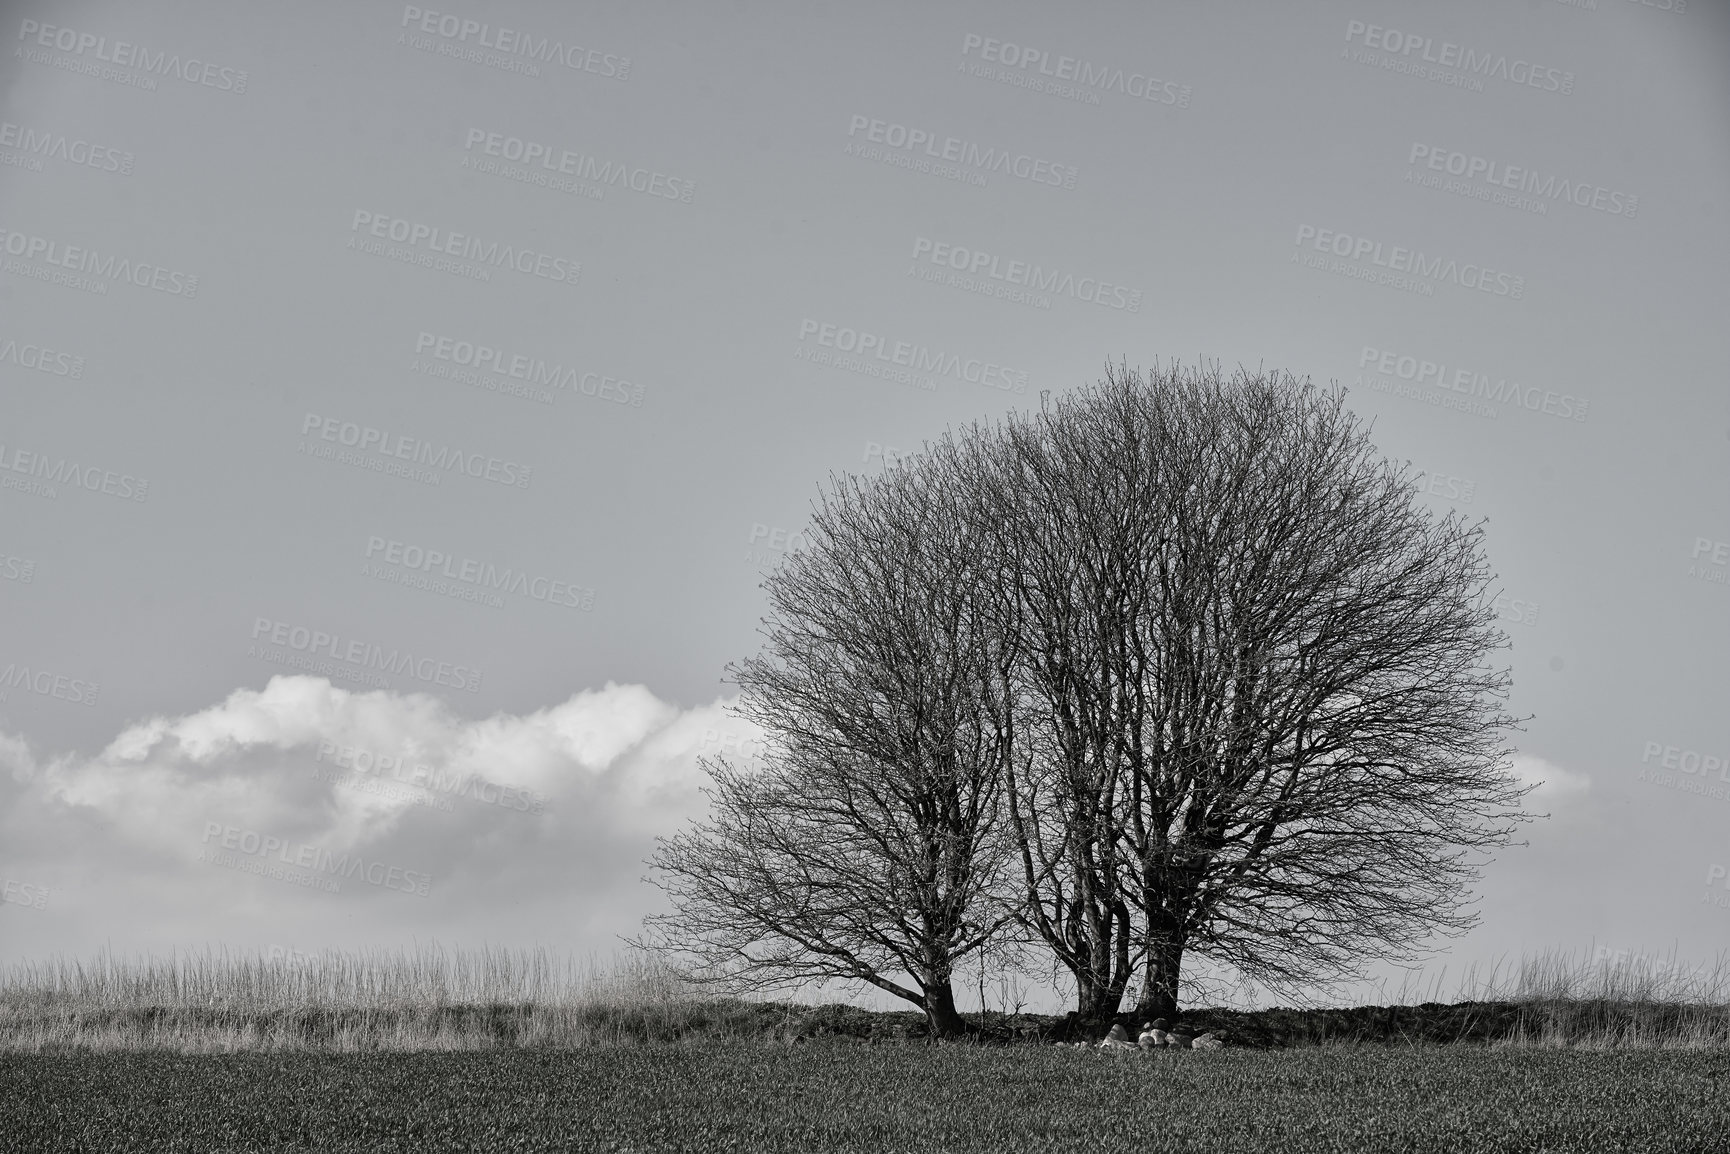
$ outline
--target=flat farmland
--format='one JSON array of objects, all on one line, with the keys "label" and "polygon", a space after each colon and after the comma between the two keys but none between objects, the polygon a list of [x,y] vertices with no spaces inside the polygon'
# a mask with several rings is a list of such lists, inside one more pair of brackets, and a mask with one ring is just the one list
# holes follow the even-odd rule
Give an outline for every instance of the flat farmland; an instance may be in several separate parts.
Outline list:
[{"label": "flat farmland", "polygon": [[1721,1050],[1595,1050],[1509,1046],[1332,1046],[1283,1050],[1112,1054],[1069,1047],[888,1044],[819,1040],[795,1045],[735,1042],[606,1046],[560,1051],[182,1054],[156,1051],[0,1055],[0,1147],[9,1152],[215,1152],[704,1151],[1219,1151],[1380,1152],[1566,1151],[1719,1154],[1730,1150],[1730,1060]]}]

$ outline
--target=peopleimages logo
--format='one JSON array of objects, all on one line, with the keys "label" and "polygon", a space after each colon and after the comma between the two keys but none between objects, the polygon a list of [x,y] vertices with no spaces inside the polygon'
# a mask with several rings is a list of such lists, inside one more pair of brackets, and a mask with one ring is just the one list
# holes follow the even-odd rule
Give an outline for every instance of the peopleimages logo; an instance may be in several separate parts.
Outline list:
[{"label": "peopleimages logo", "polygon": [[21,343],[13,338],[0,338],[0,362],[53,375],[79,379],[84,375],[85,357],[65,352],[59,352],[34,343]]},{"label": "peopleimages logo", "polygon": [[[529,488],[533,466],[430,442],[426,440],[385,431],[369,426],[308,412],[303,418],[302,435],[313,434],[320,440],[388,458],[445,471],[431,475],[435,483],[451,471],[510,487]],[[317,449],[303,441],[301,452],[311,452]]]},{"label": "peopleimages logo", "polygon": [[251,638],[313,657],[322,656],[366,669],[374,669],[400,676],[405,674],[426,684],[479,692],[483,671],[427,657],[416,657],[413,653],[394,648],[387,651],[382,645],[288,622],[258,616],[252,628]]},{"label": "peopleimages logo", "polygon": [[7,878],[0,890],[0,902],[24,906],[40,910],[46,909],[50,892],[49,887]]},{"label": "peopleimages logo", "polygon": [[[650,196],[689,204],[694,194],[694,183],[650,169],[600,161],[591,155],[472,127],[466,134],[465,151],[473,153],[478,147],[482,155],[521,164],[525,171],[519,175],[499,166],[499,174],[514,177],[536,185],[548,185],[553,177],[569,177],[603,187],[621,187]],[[484,163],[465,155],[462,166],[475,167]],[[533,172],[536,165],[543,171]]]},{"label": "peopleimages logo", "polygon": [[[1306,245],[1317,252],[1352,261],[1354,265],[1329,270],[1370,279],[1385,277],[1409,280],[1408,273],[1424,282],[1450,283],[1460,287],[1518,300],[1523,299],[1525,279],[1469,262],[1463,264],[1453,259],[1427,255],[1422,251],[1395,245],[1386,247],[1378,240],[1300,224],[1293,244],[1301,251]],[[1292,262],[1321,267],[1309,260],[1300,260],[1301,252],[1293,252]],[[1362,263],[1367,259],[1370,268],[1365,269]]]},{"label": "peopleimages logo", "polygon": [[755,521],[748,535],[746,559],[747,563],[767,566],[771,566],[781,559],[792,555],[809,553],[812,545],[802,529],[789,531],[781,527]]},{"label": "peopleimages logo", "polygon": [[[1568,95],[1574,91],[1575,74],[1492,51],[1482,51],[1455,43],[1351,19],[1346,28],[1347,47],[1341,49],[1341,57],[1447,84],[1482,91],[1484,79],[1498,79],[1517,85]],[[1355,43],[1373,51],[1353,50],[1348,46]]]},{"label": "peopleimages logo", "polygon": [[1406,181],[1477,195],[1480,200],[1500,198],[1515,207],[1525,207],[1522,197],[1512,197],[1500,191],[1504,189],[1542,199],[1532,201],[1541,212],[1547,212],[1547,201],[1564,201],[1573,205],[1631,219],[1637,215],[1639,196],[1590,183],[1571,181],[1552,174],[1545,176],[1530,168],[1511,165],[1486,157],[1414,142],[1409,150],[1408,165],[1459,178],[1466,182],[1478,181],[1491,188],[1457,190],[1408,167]]},{"label": "peopleimages logo", "polygon": [[729,757],[734,768],[760,769],[765,763],[768,752],[766,742],[761,738],[746,737],[734,732],[711,728],[705,730],[699,745],[699,753],[703,755]]},{"label": "peopleimages logo", "polygon": [[[1644,743],[1637,780],[1681,792],[1722,801],[1730,799],[1730,763],[1723,754],[1713,754],[1671,745],[1655,740],[1649,740]],[[1714,773],[1718,784],[1712,782]]]},{"label": "peopleimages logo", "polygon": [[[1445,363],[1364,345],[1360,351],[1359,369],[1373,367],[1378,374],[1425,387],[1501,404],[1506,404],[1556,417],[1584,422],[1589,409],[1589,400],[1571,395],[1520,384],[1505,377],[1498,378],[1466,368],[1451,367]],[[1383,391],[1372,381],[1370,387]]]},{"label": "peopleimages logo", "polygon": [[1465,478],[1439,473],[1429,469],[1420,467],[1412,478],[1417,484],[1419,492],[1469,504],[1473,501],[1475,490],[1475,482]]},{"label": "peopleimages logo", "polygon": [[[188,298],[197,297],[199,277],[146,262],[137,262],[110,254],[105,256],[96,250],[10,229],[0,226],[0,250],[8,255],[106,279]],[[6,271],[67,284],[84,290],[105,294],[108,286],[103,281],[32,270],[30,266],[7,260]]]},{"label": "peopleimages logo", "polygon": [[8,121],[0,121],[0,148],[17,149],[20,155],[38,160],[42,158],[55,159],[77,166],[84,166],[125,175],[132,175],[135,157],[131,152],[49,131],[43,131]]},{"label": "peopleimages logo", "polygon": [[1690,557],[1694,561],[1706,560],[1707,564],[1689,564],[1688,576],[1711,583],[1726,584],[1730,563],[1730,542],[1716,540],[1702,536],[1696,536]]},{"label": "peopleimages logo", "polygon": [[[909,167],[906,161],[917,155],[928,169],[930,160],[945,162],[973,170],[971,183],[984,184],[983,174],[996,172],[1037,183],[1073,189],[1078,171],[1075,166],[1059,164],[1044,158],[980,145],[975,142],[951,136],[940,137],[930,131],[856,114],[850,118],[848,137],[856,138],[863,134],[863,143],[849,144],[845,151],[849,154]],[[892,151],[887,154],[871,145],[881,145]]]},{"label": "peopleimages logo", "polygon": [[[957,355],[910,342],[890,339],[878,334],[832,323],[805,318],[801,321],[798,355],[816,362],[859,371],[851,362],[882,369],[886,372],[929,373],[1019,394],[1026,391],[1028,376],[1025,372],[973,358],[964,359]],[[910,377],[908,381],[922,388],[935,389],[935,382],[926,378]],[[850,355],[837,357],[816,355],[827,350]],[[803,346],[809,340],[819,347],[814,350]]]},{"label": "peopleimages logo", "polygon": [[92,707],[96,705],[100,687],[99,683],[11,662],[0,669],[0,690],[20,689],[41,696]]},{"label": "peopleimages logo", "polygon": [[1597,945],[1594,951],[1593,962],[1603,967],[1629,970],[1661,980],[1672,979],[1695,979],[1705,977],[1707,972],[1700,966],[1692,966],[1676,960],[1625,948],[1616,949],[1603,945]]},{"label": "peopleimages logo", "polygon": [[503,786],[472,773],[459,773],[425,763],[412,763],[410,754],[393,754],[368,748],[342,745],[322,740],[315,755],[315,762],[329,764],[349,775],[350,785],[356,780],[389,780],[430,793],[466,798],[479,803],[531,814],[542,814],[546,808],[546,799],[527,789]]},{"label": "peopleimages logo", "polygon": [[160,51],[154,52],[141,45],[119,40],[110,43],[107,38],[65,27],[24,19],[21,24],[18,41],[33,40],[35,46],[54,49],[81,58],[85,57],[124,68],[137,69],[149,75],[178,78],[187,83],[242,94],[247,90],[248,74],[245,70],[222,67],[193,58]]},{"label": "peopleimages logo", "polygon": [[1541,607],[1535,602],[1518,598],[1510,598],[1503,594],[1494,599],[1493,605],[1500,619],[1528,626],[1537,626]]},{"label": "peopleimages logo", "polygon": [[525,61],[562,64],[568,69],[624,81],[629,79],[631,60],[628,56],[611,54],[514,29],[405,4],[400,26],[462,45],[473,43],[476,47],[501,53],[505,58],[518,57]]},{"label": "peopleimages logo", "polygon": [[925,456],[922,450],[905,450],[873,441],[866,441],[861,461],[868,464],[874,459],[880,460],[886,467],[892,469],[905,464],[909,464]]},{"label": "peopleimages logo", "polygon": [[[472,369],[524,382],[532,388],[501,387],[495,390],[516,393],[551,404],[550,393],[534,393],[531,388],[561,389],[618,404],[641,408],[644,398],[644,386],[576,366],[553,362],[480,342],[422,331],[418,332],[415,344],[417,358],[412,367],[433,376],[457,376],[455,371],[438,372],[439,364],[423,367],[422,356],[452,366],[457,370]],[[481,385],[479,379],[465,382],[492,389],[492,384]]]},{"label": "peopleimages logo", "polygon": [[301,951],[292,947],[286,947],[274,943],[267,946],[266,957],[272,962],[286,962],[292,965],[301,966],[309,965],[317,960],[318,955]]},{"label": "peopleimages logo", "polygon": [[[1136,99],[1187,108],[1190,104],[1191,86],[1133,71],[1099,65],[1083,59],[1060,55],[1055,58],[1047,51],[969,33],[964,36],[961,55],[965,58],[976,58],[981,64],[966,59],[958,65],[961,72],[1088,104],[1100,104],[1099,92],[1115,92]],[[1002,66],[989,69],[985,64]]]},{"label": "peopleimages logo", "polygon": [[[329,850],[303,843],[293,846],[282,838],[211,821],[205,823],[203,841],[206,845],[218,838],[221,848],[259,859],[258,866],[270,865],[278,871],[270,875],[281,880],[300,881],[293,877],[283,877],[279,867],[266,861],[274,854],[281,865],[317,871],[331,878],[358,878],[372,885],[424,897],[428,896],[432,877],[429,873],[413,871],[346,852],[338,856]],[[237,869],[232,860],[206,850],[200,859]],[[334,888],[330,885],[318,886],[332,892],[340,892],[338,882]],[[260,872],[257,868],[244,872]]]},{"label": "peopleimages logo", "polygon": [[1730,891],[1730,871],[1724,864],[1714,863],[1709,866],[1706,880],[1707,892],[1702,895],[1702,903],[1713,905],[1719,908],[1730,909],[1730,898],[1723,894],[1714,894],[1710,891],[1715,882],[1723,881],[1723,890]]},{"label": "peopleimages logo", "polygon": [[[425,263],[433,257],[447,256],[499,268],[507,267],[524,274],[555,282],[577,284],[581,271],[580,262],[498,242],[486,242],[475,236],[383,214],[357,209],[351,223],[351,233],[358,233],[364,228],[369,237],[388,239],[409,249],[410,263]],[[350,236],[349,247],[357,248],[356,237]]]},{"label": "peopleimages logo", "polygon": [[0,476],[0,486],[40,495],[48,499],[57,499],[59,485],[142,502],[148,498],[149,482],[127,474],[120,474],[91,465],[83,465],[63,457],[56,460],[45,454],[12,447],[9,454],[6,444],[0,442],[0,473],[17,473],[32,479],[22,482],[8,476]]},{"label": "peopleimages logo", "polygon": [[1143,291],[1031,263],[918,235],[913,244],[911,274],[927,280],[935,279],[920,266],[926,264],[961,275],[938,282],[974,291],[1034,303],[1044,300],[1044,307],[1049,307],[1049,298],[1014,290],[1025,289],[1034,294],[1064,295],[1085,303],[1132,313],[1139,312]]},{"label": "peopleimages logo", "polygon": [[[595,590],[572,583],[526,573],[470,558],[457,558],[449,553],[379,536],[369,536],[365,554],[369,561],[362,566],[365,575],[426,588],[429,579],[422,575],[439,574],[444,578],[470,586],[482,597],[503,605],[487,591],[498,590],[508,593],[522,593],[538,601],[587,611],[592,609]],[[385,564],[399,568],[385,570],[369,560],[380,556]],[[435,591],[446,592],[442,582],[431,581]],[[466,591],[458,590],[451,595],[466,597]]]},{"label": "peopleimages logo", "polygon": [[1717,541],[1704,537],[1696,537],[1693,548],[1692,556],[1697,559],[1703,556],[1710,556],[1711,563],[1717,565],[1730,565],[1730,542]]}]

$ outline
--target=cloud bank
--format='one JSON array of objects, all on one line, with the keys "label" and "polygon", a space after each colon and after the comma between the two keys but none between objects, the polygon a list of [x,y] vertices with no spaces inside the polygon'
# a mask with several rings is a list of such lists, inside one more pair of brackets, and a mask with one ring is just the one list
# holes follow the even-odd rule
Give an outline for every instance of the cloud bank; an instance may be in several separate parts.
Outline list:
[{"label": "cloud bank", "polygon": [[87,949],[87,940],[155,938],[152,927],[173,927],[200,940],[327,938],[333,928],[389,925],[447,938],[467,936],[471,923],[497,939],[556,941],[571,935],[602,951],[615,933],[630,931],[660,893],[640,880],[655,836],[670,833],[705,807],[699,758],[750,742],[754,731],[728,714],[728,700],[682,710],[640,686],[610,684],[532,713],[467,720],[425,694],[345,691],[321,677],[278,676],[262,690],[240,689],[207,710],[133,723],[96,755],[40,758],[18,737],[0,734],[0,872],[50,896],[40,909],[5,909],[9,919],[9,954],[23,952],[20,937]]}]

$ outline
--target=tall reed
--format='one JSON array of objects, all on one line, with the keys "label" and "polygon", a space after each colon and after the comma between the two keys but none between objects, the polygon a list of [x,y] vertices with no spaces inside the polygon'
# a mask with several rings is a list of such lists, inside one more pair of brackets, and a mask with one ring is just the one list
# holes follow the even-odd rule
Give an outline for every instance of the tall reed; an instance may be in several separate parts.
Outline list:
[{"label": "tall reed", "polygon": [[[447,948],[431,941],[408,949],[292,954],[214,950],[125,959],[106,949],[88,961],[64,958],[14,963],[0,971],[0,1051],[151,1049],[216,1052],[322,1049],[339,1051],[540,1048],[785,1036],[802,1022],[825,1021],[833,1031],[881,1036],[908,1032],[908,1017],[856,1010],[826,1014],[801,1004],[728,999],[687,986],[654,955],[621,951],[609,959],[558,957],[545,948]],[[1730,960],[1721,954],[1710,966],[1585,957],[1551,951],[1510,964],[1499,959],[1485,976],[1474,966],[1461,977],[1451,1006],[1440,1006],[1446,970],[1431,980],[1420,1005],[1411,978],[1390,1003],[1442,1021],[1471,1021],[1496,1024],[1492,1045],[1730,1048]],[[1345,1010],[1269,1010],[1244,1015],[1264,1021],[1259,1031],[1299,1039],[1329,1033],[1331,1020],[1370,1022]],[[1413,1017],[1404,1010],[1387,1018],[1389,1031],[1408,1029]],[[1496,1013],[1445,1014],[1466,1004],[1498,1006]]]},{"label": "tall reed", "polygon": [[689,996],[677,979],[652,956],[621,952],[603,966],[593,954],[581,962],[568,956],[558,960],[544,947],[513,949],[493,946],[450,949],[431,941],[408,950],[324,951],[314,954],[249,953],[210,950],[128,960],[104,949],[90,963],[62,957],[17,963],[0,972],[0,1005],[97,1009],[220,1007],[242,1010],[426,1008],[451,1005],[530,1004],[552,1007],[673,1002]]},{"label": "tall reed", "polygon": [[700,999],[653,956],[620,952],[603,965],[597,958],[557,958],[545,948],[446,948],[433,941],[410,949],[283,955],[210,950],[126,960],[105,949],[89,962],[61,957],[13,964],[0,973],[0,1050],[169,1048],[185,1050],[368,1049],[464,1049],[681,1039],[703,1031],[727,1030],[728,1018],[752,1017],[731,1003]]}]

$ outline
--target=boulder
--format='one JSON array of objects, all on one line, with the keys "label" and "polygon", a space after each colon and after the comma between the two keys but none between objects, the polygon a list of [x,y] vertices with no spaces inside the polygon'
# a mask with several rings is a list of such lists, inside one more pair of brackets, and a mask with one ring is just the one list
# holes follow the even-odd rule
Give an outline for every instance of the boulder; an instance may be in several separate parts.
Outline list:
[{"label": "boulder", "polygon": [[1116,1023],[1111,1029],[1106,1036],[1099,1044],[1100,1048],[1109,1049],[1136,1049],[1135,1043],[1131,1041],[1127,1032],[1121,1023]]},{"label": "boulder", "polygon": [[1194,1038],[1191,1044],[1191,1048],[1199,1050],[1216,1050],[1224,1047],[1223,1041],[1216,1033],[1208,1032]]}]

